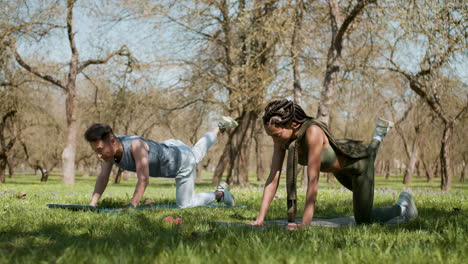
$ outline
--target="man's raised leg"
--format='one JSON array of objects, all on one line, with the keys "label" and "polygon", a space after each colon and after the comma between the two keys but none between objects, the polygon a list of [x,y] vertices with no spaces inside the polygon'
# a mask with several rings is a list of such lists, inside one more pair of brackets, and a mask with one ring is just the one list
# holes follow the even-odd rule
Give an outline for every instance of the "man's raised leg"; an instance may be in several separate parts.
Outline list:
[{"label": "man's raised leg", "polygon": [[198,164],[204,157],[209,149],[216,140],[219,132],[223,133],[225,130],[237,127],[238,123],[234,119],[230,117],[222,116],[218,124],[218,128],[204,134],[195,144],[192,149],[193,153],[195,157],[195,162]]}]

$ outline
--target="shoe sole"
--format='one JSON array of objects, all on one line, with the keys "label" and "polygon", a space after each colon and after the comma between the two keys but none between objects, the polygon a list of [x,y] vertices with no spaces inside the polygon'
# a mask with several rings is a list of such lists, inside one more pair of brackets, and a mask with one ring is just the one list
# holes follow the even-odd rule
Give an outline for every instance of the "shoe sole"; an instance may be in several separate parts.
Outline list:
[{"label": "shoe sole", "polygon": [[409,221],[416,219],[418,216],[418,212],[413,198],[410,195],[410,199],[409,204],[407,208],[407,216]]},{"label": "shoe sole", "polygon": [[377,118],[379,119],[376,122],[377,126],[385,127],[389,127],[390,128],[394,127],[394,123],[391,121],[386,120],[381,118]]},{"label": "shoe sole", "polygon": [[[222,116],[221,118],[224,123],[225,129],[234,128],[238,126],[237,120],[236,122],[233,118],[225,116]],[[230,125],[227,125],[228,124]],[[232,125],[234,126],[231,126]]]},{"label": "shoe sole", "polygon": [[[227,183],[221,183],[216,189],[216,191],[220,191],[224,193],[223,196],[222,201],[220,201],[224,203],[228,206],[233,206],[235,205],[235,201],[234,197],[230,191]],[[229,203],[229,204],[225,202],[224,201],[226,197],[228,197],[231,199],[227,199],[232,201],[232,203]],[[219,188],[220,187],[222,188]]]},{"label": "shoe sole", "polygon": [[[415,219],[418,217],[418,213],[417,208],[415,204],[414,200],[410,194],[406,192],[402,192],[397,202],[397,204],[401,205],[406,206],[406,208],[405,217],[410,221]],[[406,201],[406,205],[401,204]],[[401,200],[400,204],[398,201],[400,201]]]}]

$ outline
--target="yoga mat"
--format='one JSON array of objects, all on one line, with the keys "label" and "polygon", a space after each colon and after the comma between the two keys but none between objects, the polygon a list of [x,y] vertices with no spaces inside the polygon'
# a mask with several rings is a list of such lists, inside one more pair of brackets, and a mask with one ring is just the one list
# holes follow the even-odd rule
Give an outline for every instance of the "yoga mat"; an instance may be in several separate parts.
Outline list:
[{"label": "yoga mat", "polygon": [[51,204],[47,204],[48,209],[49,208],[56,209],[68,209],[74,211],[97,211],[99,210],[97,207],[89,205],[77,204],[65,204],[53,203]]},{"label": "yoga mat", "polygon": [[[327,219],[319,218],[314,218],[310,225],[316,227],[325,227],[340,228],[352,226],[356,225],[354,217],[343,217]],[[248,223],[240,222],[220,222],[222,221],[210,222],[217,225],[226,226],[240,226],[245,227],[258,228],[262,229],[264,228],[276,226],[285,227],[288,223],[288,219],[281,219],[279,220],[271,220],[265,221],[264,226],[252,226]],[[298,217],[295,222],[300,223],[302,219]]]},{"label": "yoga mat", "polygon": [[[105,213],[111,213],[128,212],[132,210],[142,210],[165,209],[182,209],[177,207],[177,205],[173,204],[157,204],[145,206],[138,207],[134,209],[130,209],[126,207],[120,208],[103,208],[95,207],[90,205],[76,204],[49,203],[46,207],[53,209],[66,209],[74,211],[91,211]],[[210,207],[226,209],[229,208],[245,208],[247,207],[242,205],[236,206],[231,206],[212,204],[205,207]]]},{"label": "yoga mat", "polygon": [[[346,216],[348,217],[328,218],[313,218],[313,220],[310,224],[310,226],[315,227],[319,227],[342,228],[356,226],[354,216]],[[285,227],[289,224],[287,219],[281,219],[279,220],[271,220],[265,221],[264,226],[253,226],[248,223],[242,222],[223,222],[219,221],[209,222],[216,225],[227,226],[237,226],[255,228],[263,229],[269,227],[276,226]],[[396,217],[384,223],[390,225],[398,224],[402,224],[408,222],[405,218],[401,217]],[[295,221],[297,223],[301,223],[302,219],[297,217]]]}]

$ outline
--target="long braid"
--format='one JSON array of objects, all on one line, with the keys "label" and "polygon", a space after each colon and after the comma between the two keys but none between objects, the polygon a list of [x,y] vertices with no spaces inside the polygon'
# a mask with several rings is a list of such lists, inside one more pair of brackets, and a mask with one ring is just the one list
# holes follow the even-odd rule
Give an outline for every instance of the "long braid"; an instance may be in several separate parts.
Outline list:
[{"label": "long braid", "polygon": [[276,124],[279,125],[285,125],[291,122],[295,122],[299,124],[304,123],[307,119],[311,118],[305,112],[299,105],[290,100],[284,99],[279,100],[275,100],[271,102],[266,106],[265,111],[263,118],[263,123],[266,125]]}]

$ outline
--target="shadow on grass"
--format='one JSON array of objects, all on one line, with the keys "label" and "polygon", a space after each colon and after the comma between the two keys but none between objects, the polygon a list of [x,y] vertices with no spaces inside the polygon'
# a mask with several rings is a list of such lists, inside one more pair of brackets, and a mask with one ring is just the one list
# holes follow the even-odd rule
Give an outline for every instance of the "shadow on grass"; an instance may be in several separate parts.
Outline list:
[{"label": "shadow on grass", "polygon": [[[226,230],[231,229],[239,236],[249,236],[253,231],[258,235],[258,231],[250,228],[234,227],[216,227],[200,232],[195,232],[192,224],[177,226],[164,224],[162,217],[150,218],[144,214],[132,214],[130,220],[118,217],[106,218],[108,222],[88,226],[79,230],[70,230],[75,225],[68,223],[51,223],[45,222],[32,231],[25,231],[23,226],[17,225],[8,230],[0,231],[0,253],[10,259],[18,262],[41,261],[54,262],[63,255],[79,257],[75,261],[86,262],[78,259],[83,256],[91,259],[98,254],[113,262],[128,253],[128,262],[132,257],[137,259],[143,256],[147,258],[156,258],[163,252],[176,250],[181,244],[185,247],[195,250],[209,250],[209,248],[200,248],[216,245],[217,239],[223,239]],[[419,210],[419,218],[412,222],[398,225],[386,225],[387,228],[375,232],[396,232],[407,231],[416,233],[422,231],[448,236],[447,232],[456,232],[458,228],[467,229],[468,224],[465,220],[468,216],[464,208],[429,208],[421,206]],[[343,216],[347,216],[342,212],[348,210],[349,205],[336,206],[330,202],[326,202],[316,216],[321,218]],[[254,220],[246,216],[248,211],[240,210],[229,214],[229,220]],[[286,219],[285,206],[273,208],[271,219]],[[284,231],[270,229],[269,233],[261,236],[269,237],[273,231],[278,235],[292,235]],[[245,204],[253,206],[253,201]],[[324,232],[336,232],[331,229]],[[359,232],[360,227],[354,227]],[[77,216],[76,221],[81,221]]]},{"label": "shadow on grass", "polygon": [[182,241],[190,246],[194,246],[195,239],[201,237],[198,233],[196,237],[193,234],[184,232],[183,226],[176,226],[164,224],[163,221],[152,220],[143,214],[135,214],[132,218],[131,227],[116,226],[103,234],[99,227],[91,226],[87,230],[80,234],[73,234],[74,230],[69,230],[65,224],[45,223],[34,231],[24,231],[20,229],[16,229],[0,232],[2,237],[2,248],[0,251],[6,255],[10,255],[8,259],[14,259],[20,263],[22,258],[31,261],[31,257],[38,261],[45,260],[50,262],[64,255],[67,250],[74,249],[79,253],[75,253],[80,257],[86,255],[86,251],[90,254],[103,254],[108,258],[112,259],[124,252],[128,252],[132,257],[147,256],[152,256],[156,257],[164,250],[174,250]]}]

